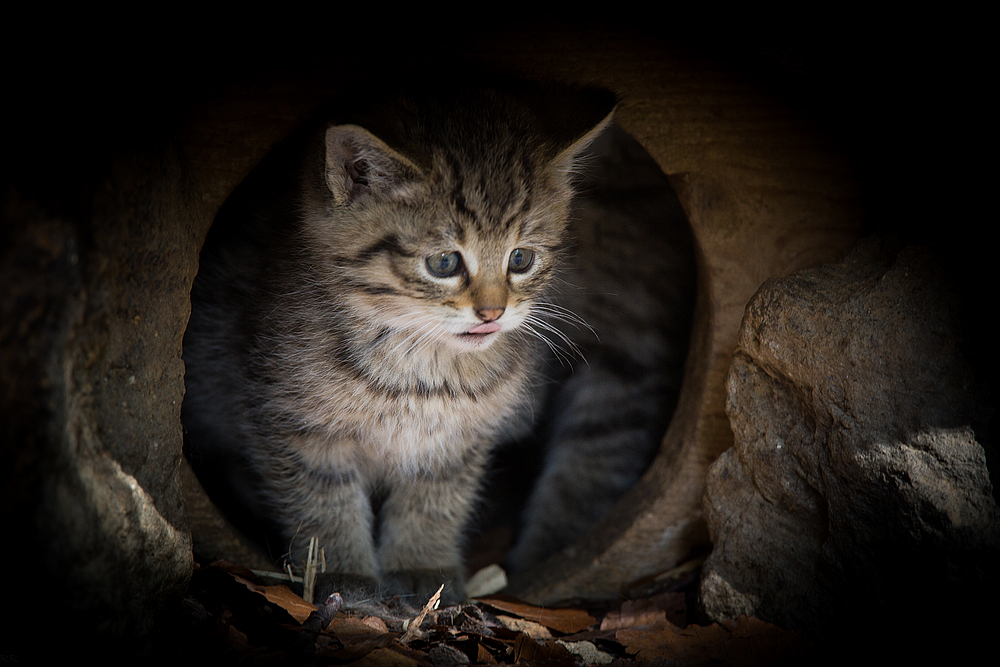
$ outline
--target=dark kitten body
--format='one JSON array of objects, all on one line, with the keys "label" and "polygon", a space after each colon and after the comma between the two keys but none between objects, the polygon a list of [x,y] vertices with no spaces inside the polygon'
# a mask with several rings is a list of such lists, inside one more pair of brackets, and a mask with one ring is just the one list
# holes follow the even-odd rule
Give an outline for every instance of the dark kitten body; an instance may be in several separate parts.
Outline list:
[{"label": "dark kitten body", "polygon": [[192,316],[185,339],[187,393],[183,409],[189,455],[206,488],[243,527],[264,540],[277,560],[302,561],[309,538],[316,536],[332,573],[392,592],[428,594],[448,582],[446,598],[462,598],[461,541],[490,451],[497,442],[526,434],[541,400],[540,338],[552,280],[566,255],[565,236],[574,159],[604,127],[615,98],[604,90],[520,89],[499,94],[494,90],[465,91],[387,103],[342,118],[312,141],[273,158],[231,197],[206,242],[192,296]]},{"label": "dark kitten body", "polygon": [[[549,381],[543,391],[542,408],[533,437],[507,447],[498,458],[504,468],[496,495],[515,495],[508,490],[522,484],[528,461],[540,458],[538,478],[532,484],[507,566],[516,575],[572,544],[636,483],[658,450],[678,398],[685,360],[694,298],[694,251],[687,219],[667,179],[653,159],[625,132],[613,124],[580,155],[567,239],[571,247],[553,289],[552,305],[579,318],[552,318],[562,335],[550,337],[563,345],[560,351],[546,350],[544,372]],[[486,524],[503,522],[495,516],[485,519]]]}]

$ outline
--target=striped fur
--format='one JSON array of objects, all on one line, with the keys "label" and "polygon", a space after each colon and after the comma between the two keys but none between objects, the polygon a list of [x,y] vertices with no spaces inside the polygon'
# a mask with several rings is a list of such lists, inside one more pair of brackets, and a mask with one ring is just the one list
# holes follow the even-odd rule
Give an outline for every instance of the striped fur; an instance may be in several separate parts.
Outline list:
[{"label": "striped fur", "polygon": [[[540,473],[530,493],[507,565],[515,578],[548,557],[571,546],[634,485],[657,453],[678,398],[686,355],[693,301],[694,252],[687,219],[665,175],[638,143],[618,127],[612,126],[582,153],[567,241],[572,249],[554,285],[550,308],[562,349],[548,350],[544,374],[549,378],[536,435],[512,446],[500,461],[530,461],[540,441],[543,459]],[[588,324],[558,315],[567,312]]]},{"label": "striped fur", "polygon": [[[563,105],[554,105],[551,90],[501,93],[483,90],[388,102],[343,117],[303,148],[276,155],[230,199],[207,239],[192,296],[192,315],[185,341],[187,393],[183,409],[189,455],[206,487],[243,526],[265,541],[276,558],[301,563],[309,538],[319,536],[330,571],[392,591],[428,594],[446,581],[450,599],[462,599],[461,539],[493,445],[530,427],[543,384],[539,369],[547,294],[566,255],[565,235],[574,159],[605,126],[615,99],[599,90],[561,90]],[[510,257],[518,248],[534,257],[526,270],[513,270]],[[454,251],[461,256],[454,274],[435,274],[435,257],[448,267]],[[285,178],[295,160],[304,164],[297,186]],[[549,119],[557,106],[564,111],[558,122]]]}]

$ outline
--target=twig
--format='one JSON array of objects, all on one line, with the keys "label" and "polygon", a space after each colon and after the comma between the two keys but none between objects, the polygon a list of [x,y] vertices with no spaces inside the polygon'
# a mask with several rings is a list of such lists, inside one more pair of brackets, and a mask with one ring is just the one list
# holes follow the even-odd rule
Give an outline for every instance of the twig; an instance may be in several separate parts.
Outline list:
[{"label": "twig", "polygon": [[314,611],[310,615],[303,624],[303,630],[318,633],[328,626],[334,617],[343,608],[343,600],[341,594],[335,592],[330,595],[325,602]]},{"label": "twig", "polygon": [[250,570],[256,575],[263,578],[278,580],[284,580],[292,582],[302,582],[303,578],[284,572],[280,572],[261,570]]},{"label": "twig", "polygon": [[314,536],[310,538],[303,578],[303,597],[307,602],[312,603],[314,594],[316,574],[317,574],[318,548],[318,537]]},{"label": "twig", "polygon": [[302,631],[297,641],[297,645],[304,659],[299,660],[299,664],[314,664],[312,659],[315,655],[317,637],[330,623],[334,617],[341,609],[343,605],[343,599],[339,593],[332,593],[325,602],[312,612],[302,624]]},{"label": "twig", "polygon": [[406,644],[417,636],[421,624],[428,613],[437,607],[444,585],[443,583],[437,591],[429,600],[417,616],[407,624],[405,632],[399,640],[404,644]]}]

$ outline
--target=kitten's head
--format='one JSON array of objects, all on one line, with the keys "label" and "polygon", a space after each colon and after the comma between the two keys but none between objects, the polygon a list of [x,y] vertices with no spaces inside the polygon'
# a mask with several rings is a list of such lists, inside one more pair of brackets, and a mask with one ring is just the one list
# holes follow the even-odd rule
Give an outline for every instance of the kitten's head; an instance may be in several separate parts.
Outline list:
[{"label": "kitten's head", "polygon": [[[459,93],[446,100],[403,101],[381,107],[363,124],[336,124],[325,131],[324,208],[308,218],[307,229],[311,242],[319,247],[349,309],[376,336],[399,332],[412,339],[414,347],[435,346],[461,352],[483,350],[510,332],[539,323],[532,314],[562,257],[571,190],[570,181],[576,157],[608,123],[616,98],[605,90],[562,91],[568,99],[554,106],[551,90],[542,98],[500,94],[492,90]],[[531,102],[545,105],[539,111]]]}]

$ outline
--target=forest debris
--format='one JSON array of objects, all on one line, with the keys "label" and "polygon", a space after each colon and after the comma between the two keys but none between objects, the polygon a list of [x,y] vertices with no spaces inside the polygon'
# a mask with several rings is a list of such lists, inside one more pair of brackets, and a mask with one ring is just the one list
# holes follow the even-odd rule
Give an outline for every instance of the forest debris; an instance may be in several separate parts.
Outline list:
[{"label": "forest debris", "polygon": [[360,667],[417,667],[419,661],[387,648],[377,648],[363,656],[361,659],[350,664]]},{"label": "forest debris", "polygon": [[627,601],[622,604],[619,610],[609,612],[602,621],[600,627],[601,631],[622,628],[651,625],[664,621],[668,621],[677,627],[686,625],[687,604],[684,593],[674,592],[667,592],[644,599]]},{"label": "forest debris", "polygon": [[498,592],[507,586],[508,580],[504,569],[499,565],[494,563],[479,570],[466,582],[466,587],[467,593],[470,598],[474,598],[493,594]]},{"label": "forest debris", "polygon": [[289,581],[293,583],[298,583],[303,582],[303,578],[290,573],[290,569],[288,572],[278,572],[267,570],[252,569],[251,572],[258,577],[265,580],[270,579],[281,581]]},{"label": "forest debris", "polygon": [[263,585],[253,581],[255,573],[249,569],[221,560],[217,560],[210,564],[209,568],[225,571],[235,580],[253,592],[261,594],[270,602],[287,611],[297,622],[302,623],[318,608],[314,605],[307,602],[283,584],[271,585]]},{"label": "forest debris", "polygon": [[402,638],[393,618],[378,611],[363,618],[338,612],[341,600],[335,593],[317,609],[282,585],[266,586],[247,569],[220,562],[196,566],[188,606],[196,611],[191,626],[203,629],[204,638],[185,633],[190,645],[181,646],[172,638],[170,649],[186,657],[176,664],[200,664],[193,656],[217,658],[239,654],[250,664],[357,664],[420,667],[473,664],[481,665],[524,664],[575,667],[582,665],[646,665],[659,662],[680,665],[795,665],[810,657],[812,645],[802,637],[756,619],[745,617],[708,626],[679,626],[686,618],[683,593],[670,592],[625,602],[604,614],[600,625],[583,609],[543,609],[503,595],[489,596],[472,603],[435,610],[443,588],[406,624]]},{"label": "forest debris", "polygon": [[586,641],[567,642],[557,639],[557,643],[567,648],[567,650],[580,658],[585,665],[598,665],[609,664],[614,661],[614,656],[598,649],[592,642]]},{"label": "forest debris", "polygon": [[497,595],[478,598],[478,601],[495,608],[541,624],[551,629],[567,634],[577,632],[596,624],[596,620],[584,610],[567,608],[563,609],[549,609],[533,606],[508,596]]},{"label": "forest debris", "polygon": [[322,570],[325,571],[325,555],[318,545],[318,537],[314,536],[310,538],[307,552],[307,556],[303,578],[303,598],[306,602],[313,603],[316,576],[322,561]]},{"label": "forest debris", "polygon": [[443,583],[439,588],[436,593],[432,595],[428,602],[416,617],[406,625],[405,633],[400,639],[401,643],[406,644],[413,640],[418,635],[420,626],[427,614],[436,608],[439,602],[444,586]]},{"label": "forest debris", "polygon": [[566,647],[554,642],[542,644],[523,634],[519,634],[513,643],[513,662],[523,662],[529,665],[550,665],[554,667],[577,667],[576,658]]},{"label": "forest debris", "polygon": [[327,600],[308,616],[308,617],[303,623],[303,629],[319,633],[318,632],[328,627],[336,615],[343,608],[343,600],[341,595],[335,592],[328,596]]},{"label": "forest debris", "polygon": [[445,644],[440,644],[433,647],[428,651],[428,655],[432,663],[437,667],[452,667],[452,666],[469,664],[470,661],[467,655],[455,647]]},{"label": "forest debris", "polygon": [[270,586],[255,586],[251,589],[262,594],[271,602],[283,608],[300,623],[304,623],[318,608],[314,605],[307,602],[284,585],[274,585]]},{"label": "forest debris", "polygon": [[385,622],[377,617],[371,616],[361,618],[339,615],[327,626],[327,631],[339,641],[349,657],[361,657],[379,649],[388,648],[393,645],[395,634],[390,632]]},{"label": "forest debris", "polygon": [[521,632],[535,639],[552,639],[553,637],[550,631],[544,626],[534,621],[502,615],[497,615],[497,619],[509,630],[517,632]]},{"label": "forest debris", "polygon": [[797,664],[810,650],[809,643],[796,634],[755,618],[740,617],[734,621],[706,626],[692,625],[682,629],[665,622],[643,628],[620,629],[615,636],[630,654],[635,654],[639,662],[672,661],[681,665],[731,665],[735,666]]}]

